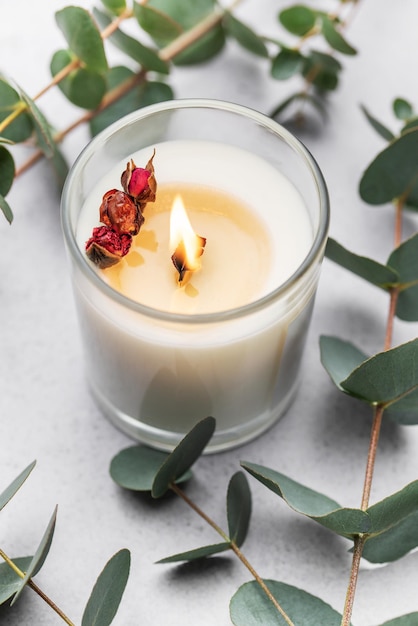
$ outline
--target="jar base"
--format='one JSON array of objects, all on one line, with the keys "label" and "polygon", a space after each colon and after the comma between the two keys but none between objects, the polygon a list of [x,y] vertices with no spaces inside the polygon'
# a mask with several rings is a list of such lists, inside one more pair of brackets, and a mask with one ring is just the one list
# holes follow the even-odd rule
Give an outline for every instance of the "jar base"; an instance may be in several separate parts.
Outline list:
[{"label": "jar base", "polygon": [[[179,433],[155,428],[116,409],[94,386],[90,384],[90,391],[97,405],[106,418],[118,429],[140,443],[161,451],[171,452],[185,435],[187,433]],[[228,429],[216,430],[211,440],[205,449],[203,455],[226,451],[238,447],[255,439],[275,424],[286,412],[295,398],[299,383],[299,378],[296,378],[295,382],[284,398],[275,406],[274,411],[268,411],[241,425]]]}]

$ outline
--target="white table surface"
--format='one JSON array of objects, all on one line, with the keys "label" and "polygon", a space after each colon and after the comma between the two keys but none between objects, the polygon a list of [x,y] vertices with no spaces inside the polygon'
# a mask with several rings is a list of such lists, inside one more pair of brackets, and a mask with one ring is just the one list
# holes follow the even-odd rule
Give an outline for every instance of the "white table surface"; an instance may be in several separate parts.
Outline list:
[{"label": "white table surface", "polygon": [[[0,491],[34,458],[38,465],[21,491],[0,514],[0,547],[14,557],[33,553],[56,503],[59,517],[51,552],[36,582],[78,624],[92,585],[107,559],[123,546],[132,551],[132,569],[126,592],[114,622],[115,626],[198,624],[224,626],[230,623],[227,603],[239,585],[251,577],[231,555],[181,567],[154,565],[155,561],[174,552],[218,541],[212,530],[174,496],[159,503],[119,489],[107,473],[111,457],[133,442],[103,419],[86,389],[81,348],[59,218],[59,194],[47,163],[40,163],[19,179],[8,198],[16,214],[12,227],[0,218]],[[386,295],[325,260],[304,362],[304,379],[295,403],[280,422],[257,440],[238,449],[200,459],[187,492],[220,524],[225,525],[225,490],[241,459],[271,466],[349,506],[359,506],[370,425],[370,412],[365,406],[337,392],[319,362],[318,338],[323,332],[351,340],[371,354],[382,350],[387,307]],[[417,80],[418,40],[416,34],[418,6],[415,0],[363,0],[347,35],[360,55],[341,59],[344,65],[340,88],[329,98],[329,121],[300,136],[317,159],[328,183],[332,206],[331,235],[352,250],[385,261],[392,247],[392,208],[371,208],[361,201],[356,190],[363,170],[384,144],[367,123],[359,107],[362,102],[378,117],[395,128],[390,110],[392,99],[401,95],[418,105]],[[289,510],[281,500],[250,478],[254,507],[251,528],[243,551],[263,577],[274,578],[306,589],[342,611],[349,568],[348,543]],[[54,20],[54,11],[66,5],[60,0],[1,2],[0,41],[0,66],[32,96],[49,81],[49,58],[64,42]],[[207,65],[175,70],[170,81],[179,97],[210,97],[238,102],[266,113],[294,87],[270,79],[266,64],[229,42],[223,54]],[[361,571],[353,618],[355,626],[375,625],[418,608],[418,553],[383,568]],[[418,427],[397,427],[388,423],[383,426],[371,499],[381,499],[418,477]],[[0,608],[0,623],[10,626],[63,624],[29,589],[13,609]],[[277,33],[275,14],[286,4],[269,0],[245,0],[237,13],[259,32]],[[79,115],[56,90],[38,103],[58,128],[63,128]],[[71,163],[88,140],[84,128],[69,137],[62,148]],[[395,344],[416,336],[417,325],[395,322]],[[404,235],[414,232],[418,224],[416,216],[408,217]]]}]

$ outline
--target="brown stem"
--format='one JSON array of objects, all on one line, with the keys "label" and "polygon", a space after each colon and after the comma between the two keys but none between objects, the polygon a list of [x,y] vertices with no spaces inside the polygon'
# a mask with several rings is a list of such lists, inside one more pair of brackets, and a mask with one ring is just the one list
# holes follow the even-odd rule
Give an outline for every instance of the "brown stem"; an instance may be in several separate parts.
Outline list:
[{"label": "brown stem", "polygon": [[[365,511],[368,508],[369,504],[378,445],[384,411],[384,406],[376,406],[374,413],[368,452],[362,496],[361,509]],[[341,626],[349,626],[351,619],[357,582],[362,554],[367,535],[361,535],[355,538],[354,544],[353,557],[343,616]],[[392,344],[394,320],[396,312],[396,307],[399,294],[399,287],[394,287],[390,292],[390,299],[384,346],[385,351],[390,349]],[[403,213],[404,199],[400,198],[396,204],[395,209],[394,242],[396,248],[400,245],[402,236],[402,217]]]},{"label": "brown stem", "polygon": [[[61,618],[68,626],[75,626],[74,624],[53,601],[34,583],[32,579],[29,579],[27,585],[41,597]],[[26,575],[4,552],[4,551],[0,549],[0,555],[3,559],[9,566],[20,578],[24,579]]]},{"label": "brown stem", "polygon": [[268,588],[266,584],[246,558],[239,548],[218,525],[185,494],[185,492],[174,483],[170,483],[170,489],[174,492],[203,519],[228,543],[238,558],[249,571],[269,599],[289,626],[296,626],[285,612],[271,592]]}]

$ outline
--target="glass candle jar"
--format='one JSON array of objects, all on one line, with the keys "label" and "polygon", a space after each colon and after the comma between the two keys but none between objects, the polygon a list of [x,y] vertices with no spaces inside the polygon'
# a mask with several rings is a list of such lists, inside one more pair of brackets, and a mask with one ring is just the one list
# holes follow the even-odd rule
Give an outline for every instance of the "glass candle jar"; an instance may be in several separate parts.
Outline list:
[{"label": "glass candle jar", "polygon": [[[286,410],[297,391],[302,354],[311,314],[327,236],[329,213],[327,190],[321,172],[308,150],[288,131],[264,115],[236,104],[207,100],[176,100],[145,107],[111,125],[88,144],[71,168],[62,196],[62,225],[70,262],[72,281],[85,354],[87,380],[94,397],[104,414],[119,428],[137,440],[162,450],[171,450],[195,423],[209,414],[216,418],[216,432],[206,452],[224,450],[252,439],[272,425]],[[116,282],[109,279],[111,273],[97,268],[86,255],[85,244],[93,227],[99,225],[99,208],[104,192],[121,186],[120,177],[131,159],[141,168],[155,151],[154,164],[157,183],[156,203],[176,192],[187,198],[185,202],[207,241],[199,271],[189,279],[189,289],[176,281],[168,247],[165,251],[165,207],[144,209],[145,222],[131,251],[121,260]],[[154,247],[147,246],[144,233],[152,234]]]}]

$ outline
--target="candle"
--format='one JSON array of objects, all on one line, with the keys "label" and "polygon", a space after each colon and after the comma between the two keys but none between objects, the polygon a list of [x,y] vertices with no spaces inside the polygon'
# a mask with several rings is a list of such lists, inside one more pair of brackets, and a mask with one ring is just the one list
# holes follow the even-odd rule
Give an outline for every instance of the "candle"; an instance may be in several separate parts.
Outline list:
[{"label": "candle", "polygon": [[[321,241],[318,245],[318,220],[295,184],[274,165],[251,150],[209,137],[183,138],[184,129],[176,137],[140,146],[132,152],[118,141],[118,159],[91,183],[82,195],[83,202],[73,212],[70,252],[78,257],[73,278],[86,355],[89,382],[95,398],[107,416],[126,433],[157,447],[168,450],[201,418],[210,414],[218,420],[212,451],[234,446],[257,435],[278,419],[293,398],[298,383],[301,355],[313,304],[326,228],[322,217]],[[148,203],[142,212],[145,220],[128,253],[118,264],[104,270],[96,269],[83,252],[93,228],[98,225],[101,200],[107,190],[120,187],[120,177],[130,159],[143,168],[155,149],[155,175],[158,184],[155,202]],[[171,259],[170,234],[170,209],[179,196],[195,233],[207,239],[199,270],[189,272],[186,280],[181,284]],[[63,198],[64,233],[66,232],[65,211],[74,206],[74,188],[87,180],[82,166],[83,154],[69,179]],[[184,113],[182,101],[158,107],[178,108]],[[87,159],[98,156],[93,141]],[[211,104],[217,114],[223,113],[221,104]],[[249,114],[237,106],[239,118]],[[122,136],[127,137],[125,124],[121,122]],[[311,187],[317,186],[317,169]],[[108,137],[119,131],[110,129]]]}]

